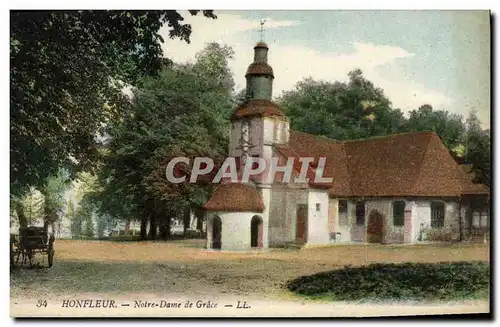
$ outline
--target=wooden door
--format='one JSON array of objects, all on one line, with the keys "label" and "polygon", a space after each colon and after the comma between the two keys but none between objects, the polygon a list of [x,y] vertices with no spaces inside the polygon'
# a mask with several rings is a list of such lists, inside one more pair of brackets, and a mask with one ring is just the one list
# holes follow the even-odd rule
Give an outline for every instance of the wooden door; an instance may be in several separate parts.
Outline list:
[{"label": "wooden door", "polygon": [[251,221],[251,247],[255,247],[262,248],[263,246],[263,224],[262,219],[258,216],[254,216]]},{"label": "wooden door", "polygon": [[222,247],[221,233],[222,231],[222,223],[220,217],[216,216],[213,218],[212,225],[212,248],[215,249],[221,249]]},{"label": "wooden door", "polygon": [[368,242],[371,243],[382,243],[383,237],[383,230],[384,218],[382,214],[375,210],[370,213],[368,220],[367,232]]},{"label": "wooden door", "polygon": [[307,213],[308,209],[307,205],[298,205],[296,213],[297,213],[296,228],[296,243],[301,244],[303,244],[307,242],[307,220],[308,216]]}]

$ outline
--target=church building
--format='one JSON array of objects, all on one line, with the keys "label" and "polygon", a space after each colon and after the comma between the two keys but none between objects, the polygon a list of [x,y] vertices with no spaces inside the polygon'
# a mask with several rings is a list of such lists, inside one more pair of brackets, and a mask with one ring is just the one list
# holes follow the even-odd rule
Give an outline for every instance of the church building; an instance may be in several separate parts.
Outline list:
[{"label": "church building", "polygon": [[[315,183],[314,177],[305,183],[295,183],[293,178],[289,181],[279,177],[270,180],[266,173],[253,177],[248,183],[224,181],[215,188],[211,198],[204,206],[207,212],[207,249],[245,250],[293,245],[304,246],[360,242],[391,244],[439,241],[465,240],[478,233],[487,234],[489,229],[489,189],[484,185],[473,184],[470,171],[456,163],[435,132],[420,132],[392,135],[359,140],[339,141],[291,130],[289,120],[279,106],[272,101],[273,69],[268,63],[268,46],[262,41],[254,46],[254,62],[250,64],[246,73],[246,102],[235,109],[232,119],[228,156],[240,159],[240,165],[244,165],[248,157],[262,157],[269,168],[272,158],[276,158],[283,167],[289,158],[314,157],[316,162],[311,163],[307,175],[314,176],[321,156],[327,159],[322,175],[333,180],[329,183]],[[299,174],[300,166],[294,167],[293,174]]]}]

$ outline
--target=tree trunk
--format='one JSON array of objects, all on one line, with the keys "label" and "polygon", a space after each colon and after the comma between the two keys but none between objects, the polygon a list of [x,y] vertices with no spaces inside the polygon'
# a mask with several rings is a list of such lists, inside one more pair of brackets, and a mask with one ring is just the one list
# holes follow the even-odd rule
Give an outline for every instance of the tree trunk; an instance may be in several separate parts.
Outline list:
[{"label": "tree trunk", "polygon": [[142,241],[146,240],[147,234],[147,228],[148,218],[145,214],[141,214],[140,223],[140,238]]},{"label": "tree trunk", "polygon": [[184,208],[183,221],[183,234],[186,239],[187,236],[187,231],[191,221],[190,218],[190,208],[191,207],[187,206]]},{"label": "tree trunk", "polygon": [[15,206],[15,210],[17,214],[19,222],[19,228],[26,228],[27,226],[27,219],[25,215],[23,207],[21,203],[16,201],[14,205]]},{"label": "tree trunk", "polygon": [[154,212],[150,217],[150,227],[149,236],[151,240],[155,240],[157,235],[156,215],[156,212]]},{"label": "tree trunk", "polygon": [[158,220],[157,218],[159,229],[159,236],[162,240],[166,240],[167,235],[166,232],[166,220],[165,213],[163,210],[159,209],[157,214]]},{"label": "tree trunk", "polygon": [[166,239],[170,239],[171,237],[171,226],[172,218],[169,213],[165,217],[165,225],[166,233],[165,237]]},{"label": "tree trunk", "polygon": [[196,210],[195,213],[197,222],[196,227],[197,230],[202,234],[203,234],[203,230],[204,212],[201,210]]}]

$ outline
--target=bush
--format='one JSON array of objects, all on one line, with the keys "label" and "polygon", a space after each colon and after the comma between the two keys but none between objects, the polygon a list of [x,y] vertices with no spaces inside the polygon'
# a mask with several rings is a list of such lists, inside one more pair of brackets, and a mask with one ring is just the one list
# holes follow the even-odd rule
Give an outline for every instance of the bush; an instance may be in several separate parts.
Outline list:
[{"label": "bush", "polygon": [[448,242],[453,240],[455,236],[455,234],[451,229],[447,228],[443,228],[439,229],[431,229],[427,231],[427,241],[444,242]]},{"label": "bush", "polygon": [[490,268],[489,263],[475,262],[460,262],[456,263],[433,263],[373,264],[364,267],[352,268],[347,266],[343,269],[320,273],[314,275],[300,277],[287,283],[288,289],[298,294],[315,297],[332,296],[334,300],[343,300],[347,301],[358,300],[444,300],[482,297],[487,295],[489,290]]}]

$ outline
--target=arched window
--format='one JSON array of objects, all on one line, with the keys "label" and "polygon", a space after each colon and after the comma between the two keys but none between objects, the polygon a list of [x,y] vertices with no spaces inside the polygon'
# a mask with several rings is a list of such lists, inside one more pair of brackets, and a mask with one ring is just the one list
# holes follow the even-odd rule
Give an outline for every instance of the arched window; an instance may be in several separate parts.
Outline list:
[{"label": "arched window", "polygon": [[393,225],[396,226],[404,226],[404,217],[405,205],[405,201],[395,201],[392,203],[393,221]]},{"label": "arched window", "polygon": [[442,228],[444,225],[445,208],[445,204],[442,202],[432,202],[431,205],[431,227],[434,228]]}]

